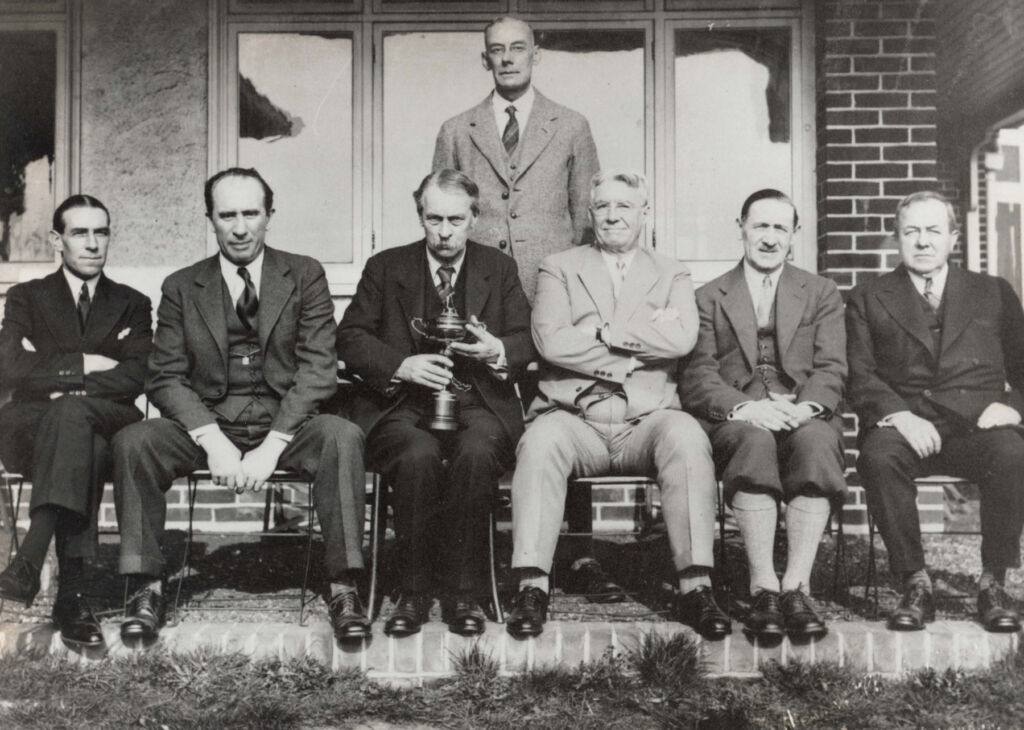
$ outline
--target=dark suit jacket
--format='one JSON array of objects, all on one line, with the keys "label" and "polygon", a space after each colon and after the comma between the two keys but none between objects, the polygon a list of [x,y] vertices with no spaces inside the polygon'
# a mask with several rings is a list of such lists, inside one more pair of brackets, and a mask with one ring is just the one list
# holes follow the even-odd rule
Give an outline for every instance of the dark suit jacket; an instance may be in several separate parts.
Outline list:
[{"label": "dark suit jacket", "polygon": [[[711,421],[723,421],[735,406],[750,399],[742,390],[756,377],[757,347],[756,314],[745,279],[742,262],[737,267],[708,283],[697,292],[697,304],[700,315],[700,328],[697,346],[681,371],[680,390],[683,406],[699,417]],[[834,282],[785,263],[777,288],[775,309],[777,346],[781,368],[795,383],[797,402],[810,401],[818,403],[830,412],[836,412],[842,399],[847,367],[842,299]]]},{"label": "dark suit jacket", "polygon": [[[0,338],[0,382],[3,388],[13,388],[14,401],[47,400],[52,392],[72,393],[131,404],[142,391],[152,334],[151,304],[148,298],[132,288],[112,281],[103,274],[98,281],[85,333],[79,331],[77,305],[62,272],[58,270],[48,276],[14,286],[8,292]],[[83,371],[83,353],[100,354],[118,361],[119,365],[109,370],[85,375]],[[29,341],[36,351],[26,350],[22,340]]]},{"label": "dark suit jacket", "polygon": [[495,122],[490,95],[476,106],[446,121],[442,126],[436,140],[432,169],[453,168],[465,173],[479,185],[481,213],[474,226],[472,237],[482,244],[500,248],[515,258],[524,290],[532,302],[540,263],[547,255],[583,242],[591,229],[588,212],[590,181],[599,168],[597,153],[587,120],[579,113],[553,102],[535,90],[535,102],[515,155],[516,168],[512,169]]},{"label": "dark suit jacket", "polygon": [[[368,434],[380,417],[401,403],[416,386],[403,383],[394,394],[388,395],[391,378],[406,357],[421,351],[418,346],[422,338],[411,326],[410,319],[423,316],[424,290],[428,268],[425,240],[386,250],[372,257],[366,264],[354,298],[348,307],[337,330],[337,354],[349,373],[362,381],[348,415]],[[459,314],[466,318],[475,315],[503,342],[509,367],[509,379],[503,382],[486,372],[475,376],[472,383],[491,412],[501,420],[514,444],[523,431],[522,411],[512,383],[536,355],[530,337],[530,310],[518,278],[515,262],[498,251],[470,241],[466,247],[465,258],[459,277],[465,281],[466,311]]]},{"label": "dark suit jacket", "polygon": [[944,320],[939,356],[932,354],[932,338],[919,303],[920,297],[903,265],[895,270],[855,288],[849,297],[846,316],[849,335],[848,353],[851,368],[850,401],[861,420],[862,435],[881,419],[892,413],[905,410],[941,423],[943,430],[959,432],[972,431],[981,412],[992,402],[1003,402],[1024,413],[1024,315],[1020,301],[1008,283],[1002,279],[950,266],[943,298]]},{"label": "dark suit jacket", "polygon": [[[337,388],[337,366],[334,348],[334,311],[323,267],[314,259],[266,247],[259,296],[258,327],[265,381],[281,402],[270,428],[290,435],[318,411],[319,404],[332,396]],[[147,394],[165,417],[172,418],[189,430],[217,421],[210,407],[227,396],[228,338],[218,254],[172,274],[164,281],[146,387]]]}]

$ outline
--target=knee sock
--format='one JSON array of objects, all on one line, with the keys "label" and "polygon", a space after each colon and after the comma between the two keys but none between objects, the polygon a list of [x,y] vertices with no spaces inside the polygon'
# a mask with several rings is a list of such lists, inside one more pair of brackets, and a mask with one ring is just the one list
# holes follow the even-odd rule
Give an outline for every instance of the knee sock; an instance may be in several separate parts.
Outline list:
[{"label": "knee sock", "polygon": [[994,583],[1002,586],[1005,582],[1007,568],[991,568],[983,566],[982,574],[979,580],[979,590],[986,590]]},{"label": "knee sock", "polygon": [[353,592],[357,590],[358,571],[352,570],[347,570],[340,575],[330,580],[330,597],[333,598],[340,594]]},{"label": "knee sock", "polygon": [[904,584],[904,589],[908,589],[915,584],[920,584],[930,591],[932,590],[932,583],[929,575],[925,569],[921,569],[903,574]]},{"label": "knee sock", "polygon": [[703,586],[711,587],[710,569],[704,566],[691,566],[683,570],[678,571],[678,575],[680,591],[683,595]]},{"label": "knee sock", "polygon": [[51,505],[44,505],[32,511],[29,528],[21,544],[18,555],[29,562],[37,571],[41,570],[58,522],[59,508]]},{"label": "knee sock", "polygon": [[781,584],[782,590],[802,590],[805,594],[809,594],[810,578],[819,544],[830,514],[831,506],[826,497],[798,496],[791,500],[787,506],[785,518],[787,534],[787,565]]},{"label": "knee sock", "polygon": [[733,512],[744,542],[750,574],[750,591],[752,596],[762,589],[778,591],[780,587],[774,566],[773,552],[778,510],[775,498],[771,495],[764,493],[739,491],[734,496],[732,506]]},{"label": "knee sock", "polygon": [[545,593],[549,593],[549,574],[537,568],[521,568],[519,571],[519,586],[520,590],[529,587],[534,587],[543,590]]}]

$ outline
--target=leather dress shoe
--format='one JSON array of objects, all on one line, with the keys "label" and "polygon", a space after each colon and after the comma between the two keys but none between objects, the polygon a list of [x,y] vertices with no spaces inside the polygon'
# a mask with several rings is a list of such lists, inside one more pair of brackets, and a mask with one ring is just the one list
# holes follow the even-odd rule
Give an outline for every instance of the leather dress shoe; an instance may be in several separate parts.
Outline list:
[{"label": "leather dress shoe", "polygon": [[1013,600],[1000,584],[994,582],[979,592],[977,602],[979,620],[987,631],[994,632],[1015,632],[1020,630],[1021,626],[1018,612],[1015,608]]},{"label": "leather dress shoe", "polygon": [[574,592],[587,596],[590,601],[597,603],[613,603],[625,601],[625,590],[607,574],[599,561],[592,557],[578,559],[570,568],[571,583],[574,587]]},{"label": "leather dress shoe", "polygon": [[540,588],[529,586],[521,589],[513,598],[510,612],[506,620],[506,627],[509,634],[516,638],[524,638],[541,634],[547,618],[547,610],[549,599],[548,594]]},{"label": "leather dress shoe", "polygon": [[0,575],[0,599],[23,602],[26,608],[31,607],[33,601],[40,588],[40,571],[34,568],[29,561],[17,554]]},{"label": "leather dress shoe", "polygon": [[457,595],[448,602],[445,620],[451,632],[465,636],[475,636],[483,633],[486,626],[486,616],[476,599],[468,595]]},{"label": "leather dress shoe", "polygon": [[124,642],[139,641],[149,642],[156,639],[163,620],[164,606],[163,594],[147,586],[136,591],[128,601],[125,617],[120,628],[121,637]]},{"label": "leather dress shoe", "polygon": [[755,594],[750,611],[744,620],[745,630],[758,638],[767,640],[780,639],[784,633],[784,618],[779,603],[779,592],[763,589]]},{"label": "leather dress shoe", "polygon": [[52,616],[54,623],[60,632],[63,642],[72,648],[97,648],[104,645],[104,639],[99,622],[85,597],[80,592],[64,596],[59,596],[53,605]]},{"label": "leather dress shoe", "polygon": [[372,636],[372,628],[369,621],[357,590],[351,590],[336,594],[328,601],[329,616],[335,637],[340,642],[359,640]]},{"label": "leather dress shoe", "polygon": [[889,629],[899,631],[911,631],[922,630],[927,622],[933,621],[935,617],[934,601],[931,589],[923,583],[913,583],[905,592],[897,608],[890,614],[887,624]]},{"label": "leather dress shoe", "polygon": [[680,596],[677,606],[677,616],[680,621],[690,626],[706,639],[713,640],[720,639],[731,633],[731,622],[729,618],[716,603],[711,586],[701,586],[696,589]]},{"label": "leather dress shoe", "polygon": [[782,591],[779,600],[786,633],[793,639],[819,638],[828,632],[825,623],[818,615],[810,603],[809,598],[800,590]]},{"label": "leather dress shoe", "polygon": [[399,637],[414,634],[419,632],[422,624],[426,622],[429,613],[430,603],[426,596],[417,594],[403,595],[393,609],[383,628],[386,635]]}]

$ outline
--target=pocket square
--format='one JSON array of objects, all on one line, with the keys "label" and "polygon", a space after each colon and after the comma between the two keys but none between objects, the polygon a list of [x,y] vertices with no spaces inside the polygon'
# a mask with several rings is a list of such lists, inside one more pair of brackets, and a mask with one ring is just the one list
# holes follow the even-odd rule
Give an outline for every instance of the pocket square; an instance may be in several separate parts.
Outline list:
[{"label": "pocket square", "polygon": [[21,344],[24,350],[28,352],[37,352],[32,342],[26,337],[22,337]]},{"label": "pocket square", "polygon": [[118,340],[122,340],[130,334],[132,328],[126,328],[118,333],[117,338]]}]

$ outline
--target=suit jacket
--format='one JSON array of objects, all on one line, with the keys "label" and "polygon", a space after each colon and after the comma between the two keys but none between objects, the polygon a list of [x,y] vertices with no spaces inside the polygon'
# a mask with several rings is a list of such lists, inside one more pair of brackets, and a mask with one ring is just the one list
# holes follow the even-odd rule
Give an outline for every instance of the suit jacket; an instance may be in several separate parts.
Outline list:
[{"label": "suit jacket", "polygon": [[[680,372],[680,392],[684,408],[709,421],[724,421],[735,406],[751,399],[743,391],[757,375],[757,331],[756,314],[741,264],[703,286],[696,294],[700,317],[700,333],[697,346]],[[777,287],[775,310],[777,350],[780,368],[795,384],[796,402],[814,401],[831,413],[839,411],[847,370],[846,347],[842,299],[834,282],[787,264],[783,268]]]},{"label": "suit jacket", "polygon": [[973,430],[982,411],[993,402],[1005,402],[1024,414],[1024,313],[1019,299],[1006,280],[950,266],[943,296],[944,319],[939,353],[933,353],[933,341],[919,302],[920,297],[903,265],[854,289],[849,298],[846,315],[849,338],[848,352],[851,370],[850,401],[861,420],[862,435],[888,414],[905,410],[941,423],[943,429],[961,432]]},{"label": "suit jacket", "polygon": [[588,213],[590,180],[599,170],[597,152],[587,120],[577,112],[555,103],[536,92],[534,105],[511,164],[496,127],[490,95],[476,106],[444,123],[437,137],[432,169],[453,168],[465,173],[479,185],[481,212],[472,232],[474,240],[486,245],[497,247],[515,258],[527,298],[533,301],[539,264],[548,255],[581,243],[591,230]]},{"label": "suit jacket", "polygon": [[[48,276],[13,286],[8,292],[0,338],[0,382],[4,388],[13,388],[14,401],[47,400],[52,392],[72,393],[131,404],[142,391],[152,334],[151,300],[139,292],[101,275],[96,287],[85,332],[79,332],[77,304],[60,269]],[[83,353],[104,355],[118,361],[118,366],[106,371],[84,374]],[[26,340],[35,350],[25,348]]]},{"label": "suit jacket", "polygon": [[[421,335],[412,328],[411,318],[422,317],[428,266],[425,240],[386,250],[370,258],[365,267],[356,292],[337,329],[337,357],[361,383],[353,402],[347,404],[349,415],[368,434],[381,416],[398,406],[419,386],[403,384],[392,394],[391,378],[406,357],[420,352]],[[475,314],[503,342],[509,367],[509,379],[503,382],[488,373],[476,371],[471,383],[490,411],[499,417],[514,444],[522,433],[522,410],[515,393],[513,382],[535,356],[529,333],[530,309],[517,275],[515,262],[497,251],[469,241],[459,278],[465,281],[466,311],[459,314],[467,318]]]},{"label": "suit jacket", "polygon": [[[334,311],[323,267],[314,259],[266,247],[259,295],[258,332],[266,383],[281,402],[270,428],[290,435],[318,411],[319,404],[332,396],[337,387],[337,365],[334,350]],[[217,421],[211,407],[227,395],[228,371],[228,332],[223,300],[223,286],[218,254],[171,274],[164,282],[146,388],[147,394],[163,414],[190,430]]]},{"label": "suit jacket", "polygon": [[[542,361],[538,395],[530,406],[527,421],[556,407],[578,413],[577,401],[598,383],[621,385],[627,397],[627,419],[638,418],[657,409],[680,408],[675,382],[678,359],[689,353],[697,340],[698,320],[691,275],[683,263],[644,248],[637,251],[615,302],[611,278],[602,254],[596,246],[582,246],[549,256],[541,265],[532,323],[533,338]],[[655,310],[674,308],[680,317],[667,321],[652,321]],[[629,373],[632,358],[636,358],[643,366]]]}]

